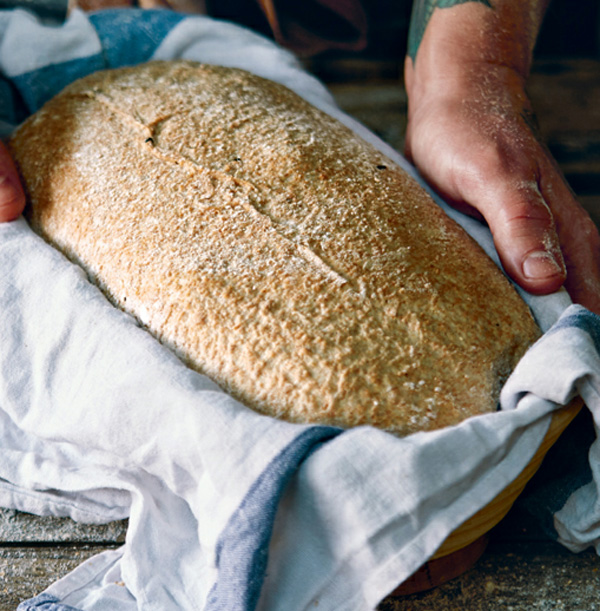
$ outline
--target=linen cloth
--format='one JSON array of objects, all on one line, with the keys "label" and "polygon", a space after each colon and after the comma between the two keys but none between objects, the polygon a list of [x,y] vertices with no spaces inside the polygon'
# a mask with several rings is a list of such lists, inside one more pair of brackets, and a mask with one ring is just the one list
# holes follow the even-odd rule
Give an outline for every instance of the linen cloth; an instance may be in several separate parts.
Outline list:
[{"label": "linen cloth", "polygon": [[[600,413],[599,319],[581,307],[571,306],[564,291],[543,299],[524,295],[547,334],[526,354],[502,392],[502,411],[470,419],[455,427],[398,438],[367,426],[345,431],[331,427],[294,425],[258,415],[223,393],[213,382],[190,370],[142,329],[133,318],[113,308],[78,268],[42,241],[20,220],[0,226],[0,504],[8,508],[96,523],[130,517],[125,546],[96,556],[34,598],[21,604],[20,610],[237,610],[370,609],[433,554],[449,533],[490,501],[529,463],[546,431],[553,411],[579,392],[597,418]],[[122,10],[88,15],[75,11],[62,27],[46,26],[29,13],[17,10],[0,12],[0,105],[4,135],[70,81],[94,70],[156,59],[184,58],[243,68],[284,84],[345,123],[412,173],[403,158],[338,109],[324,87],[303,71],[292,56],[265,39],[229,23],[159,11]],[[590,454],[595,480],[572,495],[560,517],[561,538],[575,549],[598,542],[598,446]],[[483,226],[446,208],[495,257],[489,234]]]}]

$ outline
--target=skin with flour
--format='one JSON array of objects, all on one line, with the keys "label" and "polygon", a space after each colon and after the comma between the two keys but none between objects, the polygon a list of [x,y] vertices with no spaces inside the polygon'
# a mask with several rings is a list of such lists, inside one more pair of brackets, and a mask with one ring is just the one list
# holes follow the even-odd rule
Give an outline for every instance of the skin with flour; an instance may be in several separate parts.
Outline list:
[{"label": "skin with flour", "polygon": [[[529,72],[533,47],[548,0],[414,0],[405,76],[409,105],[406,153],[427,180],[450,202],[462,209],[485,219],[489,224],[505,268],[517,283],[533,293],[551,293],[564,284],[574,300],[600,314],[600,238],[596,227],[574,197],[551,156],[537,138],[532,110],[525,92],[525,83]],[[15,219],[23,211],[24,197],[13,164],[5,148],[0,143],[0,222]],[[162,6],[187,11],[204,3],[200,0],[165,0],[139,0],[142,7]],[[98,0],[95,6],[128,4],[128,0]]]},{"label": "skin with flour", "polygon": [[548,0],[418,0],[414,6],[405,72],[409,106],[406,153],[433,187],[447,200],[463,210],[484,218],[491,228],[497,249],[508,273],[522,286],[535,294],[551,293],[564,284],[573,299],[600,313],[600,242],[597,229],[584,209],[578,204],[548,151],[537,137],[531,106],[525,91],[534,45]]}]

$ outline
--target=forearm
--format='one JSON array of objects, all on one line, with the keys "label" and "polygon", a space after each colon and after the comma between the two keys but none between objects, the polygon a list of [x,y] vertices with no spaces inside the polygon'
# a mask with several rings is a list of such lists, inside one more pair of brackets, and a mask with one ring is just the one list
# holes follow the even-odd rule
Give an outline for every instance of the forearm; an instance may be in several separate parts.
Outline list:
[{"label": "forearm", "polygon": [[537,295],[555,291],[564,283],[573,299],[600,313],[600,237],[589,216],[574,198],[550,154],[537,137],[525,88],[532,61],[533,50],[548,0],[416,0],[411,24],[410,45],[405,65],[405,83],[409,101],[405,151],[425,179],[450,203],[487,221],[505,270],[522,287]]},{"label": "forearm", "polygon": [[524,80],[529,73],[535,43],[547,5],[549,0],[416,0],[412,14],[406,70],[409,90],[412,86],[424,87],[426,81],[433,79],[447,82],[460,81],[478,65],[492,68],[505,69]]}]

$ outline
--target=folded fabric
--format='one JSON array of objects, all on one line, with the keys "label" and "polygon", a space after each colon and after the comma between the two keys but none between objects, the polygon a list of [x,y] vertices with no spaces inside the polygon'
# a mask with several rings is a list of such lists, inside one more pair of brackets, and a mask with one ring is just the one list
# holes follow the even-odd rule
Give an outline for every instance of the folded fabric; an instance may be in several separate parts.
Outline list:
[{"label": "folded fabric", "polygon": [[[96,556],[33,599],[22,604],[21,609],[118,611],[187,609],[228,610],[373,609],[379,600],[426,561],[453,530],[494,498],[530,461],[545,433],[554,410],[580,392],[594,414],[599,414],[598,318],[582,308],[570,305],[565,292],[545,298],[525,296],[545,331],[554,325],[524,358],[502,392],[503,411],[470,419],[455,427],[400,439],[367,426],[345,431],[330,427],[293,425],[258,415],[220,391],[210,380],[190,370],[127,315],[112,307],[79,269],[46,244],[21,220],[0,227],[0,503],[7,507],[97,523],[130,516],[124,548]],[[336,108],[324,87],[301,69],[292,56],[247,30],[202,17],[183,17],[164,11],[110,11],[88,16],[75,11],[63,27],[47,27],[25,11],[0,12],[0,66],[4,79],[0,92],[6,131],[70,80],[100,68],[177,57],[244,68],[283,83],[351,127],[411,172],[400,156]],[[594,488],[571,498],[576,511],[564,512],[564,537],[580,547],[597,538],[598,507]],[[447,209],[495,257],[489,233],[484,227]]]}]

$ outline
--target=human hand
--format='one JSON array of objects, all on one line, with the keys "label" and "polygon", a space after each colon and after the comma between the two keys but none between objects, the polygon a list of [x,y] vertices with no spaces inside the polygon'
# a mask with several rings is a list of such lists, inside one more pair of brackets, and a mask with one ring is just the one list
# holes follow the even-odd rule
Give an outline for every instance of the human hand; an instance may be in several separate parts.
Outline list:
[{"label": "human hand", "polygon": [[[600,313],[600,239],[597,229],[587,213],[577,202],[552,157],[536,136],[530,105],[523,88],[523,79],[508,67],[482,65],[471,69],[468,78],[429,84],[425,90],[411,92],[406,143],[406,152],[425,178],[446,200],[467,212],[484,218],[489,225],[501,260],[506,271],[520,286],[535,294],[551,293],[564,284],[572,299]],[[407,61],[407,85],[411,80],[412,64]]]},{"label": "human hand", "polygon": [[576,200],[552,157],[537,136],[530,104],[525,89],[533,47],[547,0],[494,0],[493,7],[488,0],[450,0],[442,4],[436,0],[416,0],[411,25],[411,39],[405,67],[405,81],[409,102],[406,153],[429,183],[450,203],[485,220],[490,227],[499,256],[506,271],[519,285],[534,294],[551,293],[564,285],[574,301],[600,314],[600,237],[594,223]]},{"label": "human hand", "polygon": [[68,12],[76,8],[86,11],[95,11],[105,9],[121,8],[128,7],[133,5],[133,0],[68,0]]},{"label": "human hand", "polygon": [[206,14],[206,7],[205,0],[139,0],[139,6],[146,9],[167,8],[180,12],[191,14]]},{"label": "human hand", "polygon": [[16,168],[8,151],[4,145],[0,142],[0,222],[6,222],[16,219],[23,211],[25,204],[25,197]]}]

